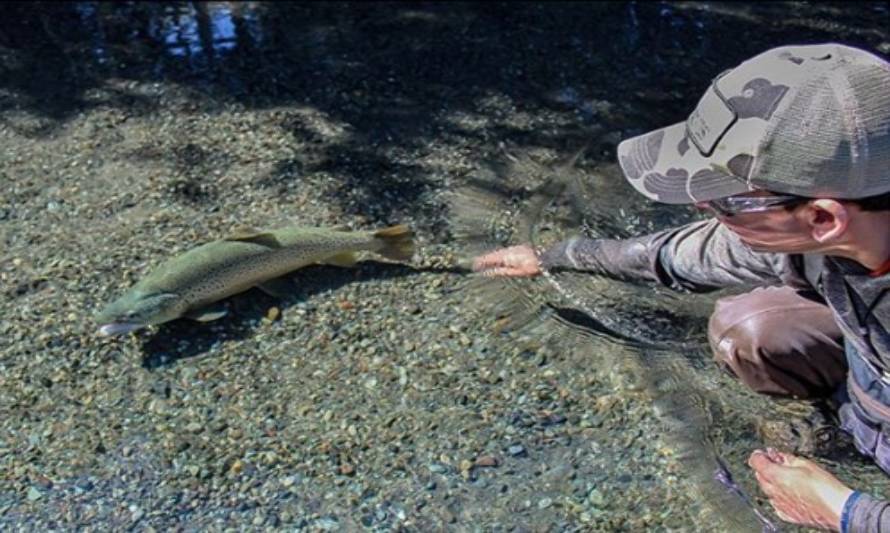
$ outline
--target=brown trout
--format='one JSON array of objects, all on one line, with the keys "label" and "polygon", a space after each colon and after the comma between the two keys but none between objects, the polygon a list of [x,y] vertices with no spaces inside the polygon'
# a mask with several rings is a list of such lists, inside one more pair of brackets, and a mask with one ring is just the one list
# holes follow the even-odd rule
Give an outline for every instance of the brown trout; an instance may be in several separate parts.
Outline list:
[{"label": "brown trout", "polygon": [[282,296],[282,291],[275,286],[281,281],[276,279],[299,268],[315,263],[348,266],[355,265],[355,252],[370,251],[395,261],[408,261],[413,254],[413,233],[407,226],[399,225],[373,231],[346,231],[309,227],[292,227],[269,231],[241,230],[234,235],[199,246],[164,263],[119,298],[106,306],[96,317],[101,335],[117,335],[184,317],[200,321],[212,321],[227,314],[223,307],[214,305],[220,300],[255,287],[277,296]]}]

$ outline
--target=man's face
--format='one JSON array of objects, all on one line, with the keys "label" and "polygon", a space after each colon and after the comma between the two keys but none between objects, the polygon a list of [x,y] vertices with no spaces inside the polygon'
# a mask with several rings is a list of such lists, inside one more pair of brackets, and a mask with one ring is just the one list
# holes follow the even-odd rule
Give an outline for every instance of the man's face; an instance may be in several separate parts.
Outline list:
[{"label": "man's face", "polygon": [[[730,230],[739,236],[740,240],[757,252],[799,253],[820,251],[824,245],[813,238],[810,227],[799,213],[800,205],[792,209],[782,205],[771,206],[761,210],[750,212],[743,211],[729,215],[713,208],[708,202],[699,202],[696,206],[712,211],[717,219]],[[766,198],[776,196],[766,191],[757,191],[737,196],[746,197]]]}]

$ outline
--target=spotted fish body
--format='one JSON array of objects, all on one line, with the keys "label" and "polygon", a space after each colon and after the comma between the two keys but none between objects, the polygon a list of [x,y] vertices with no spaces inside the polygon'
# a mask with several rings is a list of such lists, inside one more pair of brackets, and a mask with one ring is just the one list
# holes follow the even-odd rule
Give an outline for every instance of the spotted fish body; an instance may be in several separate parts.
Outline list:
[{"label": "spotted fish body", "polygon": [[226,312],[212,309],[212,305],[220,300],[254,287],[274,292],[267,283],[299,268],[316,263],[349,265],[355,262],[354,252],[371,251],[393,260],[408,260],[413,253],[412,234],[407,226],[395,226],[381,230],[353,232],[311,227],[293,227],[263,232],[243,231],[229,237],[202,245],[166,262],[98,314],[97,321],[101,324],[100,333],[107,335],[120,334],[152,324],[158,324],[185,316],[203,321],[217,319]]}]

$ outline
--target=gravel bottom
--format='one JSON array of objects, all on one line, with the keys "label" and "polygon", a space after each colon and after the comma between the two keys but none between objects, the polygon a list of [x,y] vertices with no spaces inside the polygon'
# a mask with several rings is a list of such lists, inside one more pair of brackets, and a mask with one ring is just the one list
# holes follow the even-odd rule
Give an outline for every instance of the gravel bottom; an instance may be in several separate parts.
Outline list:
[{"label": "gravel bottom", "polygon": [[[324,7],[291,6],[276,14],[284,25],[321,20],[284,44],[306,54],[287,62],[287,56],[254,57],[248,67],[206,81],[199,65],[196,77],[155,75],[162,62],[143,52],[106,51],[121,58],[98,77],[55,86],[77,63],[27,65],[27,56],[0,37],[0,59],[20,85],[0,84],[0,474],[0,530],[244,530],[683,531],[722,530],[654,411],[635,352],[607,338],[560,346],[527,333],[495,334],[491,307],[470,298],[464,247],[453,238],[445,194],[469,184],[487,161],[503,159],[502,142],[549,163],[590,141],[579,168],[617,178],[613,147],[618,140],[680,118],[706,81],[678,74],[671,93],[647,87],[653,72],[615,67],[609,58],[630,48],[638,62],[656,37],[677,72],[693,72],[678,52],[683,26],[659,22],[657,35],[637,29],[592,53],[588,24],[630,20],[626,7],[603,4],[576,20],[568,6],[544,13],[539,7],[406,7],[391,19],[356,7],[335,24]],[[367,229],[406,223],[416,230],[418,252],[410,267],[367,258],[354,269],[310,266],[293,274],[293,296],[277,300],[254,289],[230,299],[228,316],[209,325],[182,320],[116,339],[98,338],[92,314],[166,259],[245,225],[260,228],[302,225]],[[753,489],[744,467],[745,453],[758,444],[748,416],[766,404],[737,402],[745,393],[708,366],[704,387],[725,397],[719,449],[748,490]],[[648,204],[615,178],[616,233],[641,233],[690,216]],[[802,24],[810,36],[842,35],[887,41],[854,26]],[[712,33],[749,20],[724,6],[707,15]],[[728,46],[704,40],[697,50],[715,55]],[[639,14],[689,22],[695,14]],[[863,488],[880,490],[885,482],[872,476]],[[773,26],[767,40],[787,39]],[[506,11],[516,18],[498,27]],[[404,30],[402,43],[387,36]]]},{"label": "gravel bottom", "polygon": [[[0,496],[0,522],[13,529],[255,529],[305,527],[314,530],[373,528],[520,530],[639,529],[656,525],[682,527],[689,507],[668,448],[644,436],[658,430],[642,392],[614,386],[615,368],[591,368],[590,355],[520,347],[510,350],[493,335],[484,311],[470,307],[461,289],[468,275],[455,269],[460,250],[433,242],[438,221],[433,216],[388,214],[388,223],[405,222],[418,229],[418,250],[413,268],[366,259],[355,269],[315,266],[294,273],[294,297],[280,301],[254,290],[232,298],[228,317],[207,325],[182,320],[127,337],[110,339],[97,337],[91,314],[165,259],[244,224],[262,228],[291,224],[370,226],[369,222],[326,200],[337,181],[324,171],[302,176],[281,190],[255,186],[293,145],[279,125],[303,114],[283,108],[247,113],[235,106],[210,113],[175,88],[124,84],[132,92],[145,91],[162,100],[163,110],[146,117],[131,117],[101,105],[83,113],[50,138],[28,139],[6,125],[1,131],[5,172],[17,176],[5,208],[0,337],[0,400],[4,412],[0,464],[5,480]],[[472,163],[452,146],[441,146],[425,157],[443,167],[439,179],[466,172]],[[311,115],[307,122],[336,136],[336,128]],[[441,212],[439,195],[424,197],[430,213]],[[206,146],[223,145],[222,155],[202,156]],[[227,159],[225,172],[211,171],[218,156]],[[189,189],[203,168],[212,177]],[[198,158],[194,164],[181,164],[179,157]],[[182,144],[183,134],[201,142]]]}]

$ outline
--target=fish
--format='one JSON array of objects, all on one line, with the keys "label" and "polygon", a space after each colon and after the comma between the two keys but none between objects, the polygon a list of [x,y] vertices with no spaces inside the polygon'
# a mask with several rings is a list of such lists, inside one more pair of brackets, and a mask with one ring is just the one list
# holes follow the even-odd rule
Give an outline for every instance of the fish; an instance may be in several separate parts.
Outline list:
[{"label": "fish", "polygon": [[335,229],[297,226],[265,231],[240,227],[230,236],[201,245],[165,262],[96,314],[95,319],[99,326],[98,333],[103,336],[115,336],[184,317],[203,322],[219,319],[227,314],[226,308],[219,303],[223,299],[256,287],[273,296],[284,297],[289,285],[281,277],[302,267],[312,264],[324,264],[348,267],[356,264],[356,252],[369,251],[396,262],[410,261],[414,251],[413,232],[407,225],[396,225],[369,231],[350,231]]}]

